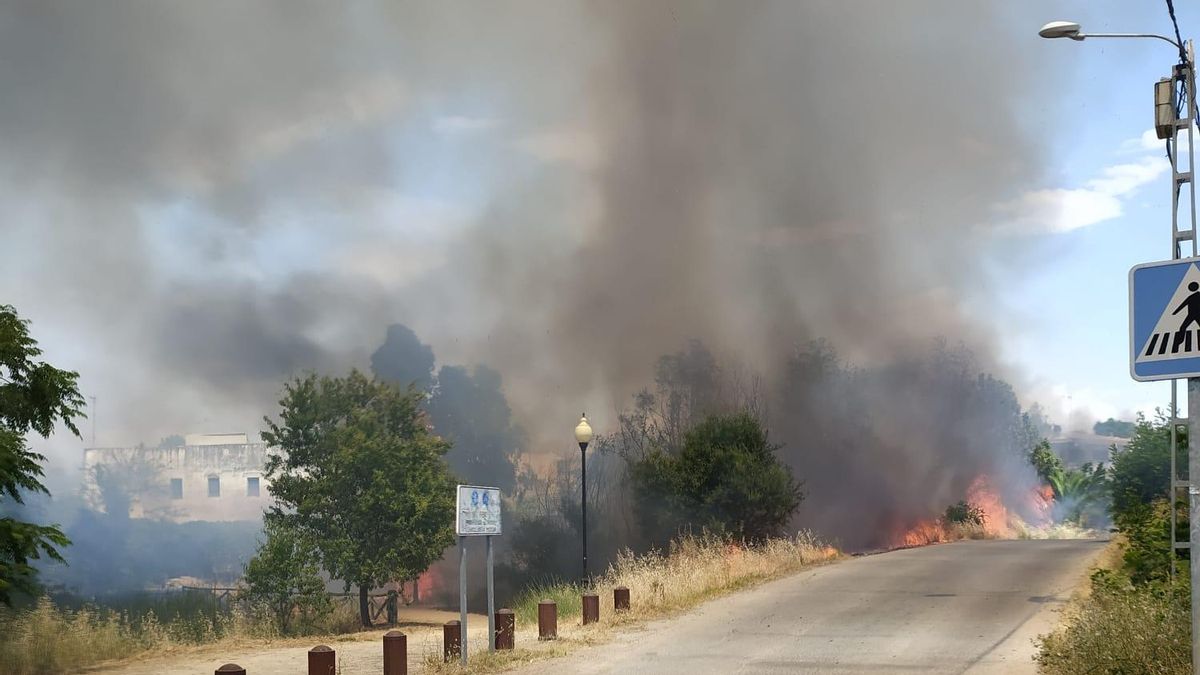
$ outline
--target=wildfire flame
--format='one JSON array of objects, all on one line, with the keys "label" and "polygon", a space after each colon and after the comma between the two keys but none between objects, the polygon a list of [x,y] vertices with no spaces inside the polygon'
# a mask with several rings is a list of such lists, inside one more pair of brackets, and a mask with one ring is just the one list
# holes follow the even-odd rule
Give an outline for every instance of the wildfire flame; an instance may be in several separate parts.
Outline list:
[{"label": "wildfire flame", "polygon": [[[1009,511],[986,475],[980,475],[973,480],[966,492],[965,501],[982,512],[984,522],[981,527],[986,537],[1009,538],[1015,535],[1015,524],[1023,523],[1022,519]],[[914,547],[950,541],[963,536],[960,530],[938,518],[922,519],[900,531],[893,539],[894,547]],[[1028,513],[1040,523],[1049,522],[1054,501],[1051,487],[1043,485],[1029,493]]]}]

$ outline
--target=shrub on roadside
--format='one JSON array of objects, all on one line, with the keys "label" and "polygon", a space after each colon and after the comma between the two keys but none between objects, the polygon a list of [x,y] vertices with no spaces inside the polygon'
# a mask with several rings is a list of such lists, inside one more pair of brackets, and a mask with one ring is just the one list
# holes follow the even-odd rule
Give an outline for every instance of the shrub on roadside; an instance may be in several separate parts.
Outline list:
[{"label": "shrub on roadside", "polygon": [[1058,675],[1094,674],[1099,673],[1139,675],[1190,673],[1190,598],[1187,583],[1154,582],[1133,586],[1119,573],[1102,570],[1094,574],[1092,594],[1084,600],[1064,628],[1039,640],[1040,652],[1036,658],[1043,672]]}]

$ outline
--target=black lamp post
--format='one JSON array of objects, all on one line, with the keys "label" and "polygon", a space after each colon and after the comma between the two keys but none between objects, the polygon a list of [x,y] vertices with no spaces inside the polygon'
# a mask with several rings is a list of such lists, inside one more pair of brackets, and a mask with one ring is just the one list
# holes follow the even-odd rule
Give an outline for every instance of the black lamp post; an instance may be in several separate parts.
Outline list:
[{"label": "black lamp post", "polygon": [[585,415],[582,415],[580,420],[574,431],[576,439],[579,445],[581,452],[582,480],[582,541],[583,563],[583,583],[588,582],[587,543],[586,476],[586,449],[593,436],[592,430]]}]

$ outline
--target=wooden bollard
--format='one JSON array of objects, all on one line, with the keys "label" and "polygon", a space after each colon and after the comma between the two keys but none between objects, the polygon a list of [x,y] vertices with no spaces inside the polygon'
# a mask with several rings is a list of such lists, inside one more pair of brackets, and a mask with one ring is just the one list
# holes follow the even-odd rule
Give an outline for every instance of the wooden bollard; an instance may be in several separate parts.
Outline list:
[{"label": "wooden bollard", "polygon": [[614,604],[614,610],[618,612],[621,611],[625,611],[630,609],[630,599],[629,588],[622,586],[620,586],[615,588],[613,592]]},{"label": "wooden bollard", "polygon": [[308,675],[336,675],[337,671],[336,662],[336,651],[325,645],[319,645],[308,651]]},{"label": "wooden bollard", "polygon": [[407,638],[403,632],[393,630],[385,634],[383,638],[383,667],[384,675],[407,675]]},{"label": "wooden bollard", "polygon": [[236,664],[228,663],[221,666],[215,670],[215,675],[246,675],[246,670],[238,665]]},{"label": "wooden bollard", "polygon": [[443,628],[444,650],[444,662],[448,662],[461,656],[461,628],[460,621],[453,620],[445,623]]},{"label": "wooden bollard", "polygon": [[510,650],[514,649],[515,641],[515,615],[511,609],[504,608],[497,611],[495,615],[496,636],[495,637],[495,648],[498,650]]},{"label": "wooden bollard", "polygon": [[552,640],[557,638],[557,611],[555,602],[549,599],[538,602],[538,620],[539,640]]},{"label": "wooden bollard", "polygon": [[584,625],[599,622],[599,599],[597,594],[584,594],[582,597],[582,622]]}]

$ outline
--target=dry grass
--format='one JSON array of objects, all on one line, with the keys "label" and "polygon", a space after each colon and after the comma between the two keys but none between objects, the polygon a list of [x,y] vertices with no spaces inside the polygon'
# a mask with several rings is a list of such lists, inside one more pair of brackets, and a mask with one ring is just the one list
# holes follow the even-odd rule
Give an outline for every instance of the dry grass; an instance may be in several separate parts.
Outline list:
[{"label": "dry grass", "polygon": [[75,611],[58,608],[48,598],[42,598],[35,606],[22,610],[0,610],[0,663],[4,664],[4,672],[11,675],[25,675],[68,672],[107,660],[127,658],[151,650],[160,650],[177,646],[217,642],[223,639],[254,637],[274,637],[271,623],[237,610],[213,617],[199,616],[161,621],[152,611],[134,618],[125,613],[86,607]]},{"label": "dry grass", "polygon": [[[603,642],[614,627],[647,621],[685,610],[711,598],[786,575],[814,565],[832,561],[843,556],[838,550],[822,542],[809,532],[802,532],[793,539],[776,539],[757,546],[736,545],[712,536],[688,536],[674,542],[668,554],[656,552],[640,556],[625,552],[587,589],[598,594],[600,599],[600,622],[586,627],[580,625],[582,588],[574,583],[537,587],[523,594],[514,605],[518,628],[518,650],[493,654],[472,652],[469,671],[457,663],[444,664],[438,654],[428,653],[423,663],[428,673],[496,672],[520,664],[567,653],[574,648]],[[543,598],[558,602],[558,641],[538,643],[535,637],[537,605]],[[631,610],[618,614],[614,612],[612,590],[619,586],[630,588]]]},{"label": "dry grass", "polygon": [[1082,528],[1075,524],[1067,522],[1063,522],[1040,526],[1032,526],[1020,523],[1014,528],[1019,539],[1083,539],[1097,537],[1097,531],[1090,529]]},{"label": "dry grass", "polygon": [[[20,610],[0,609],[0,671],[7,675],[23,675],[65,673],[109,661],[143,657],[151,652],[158,654],[188,650],[203,645],[231,648],[248,643],[278,642],[284,639],[269,615],[235,605],[231,610],[160,619],[153,611],[134,613],[89,607],[73,610],[57,607],[49,598],[41,598],[35,606]],[[333,611],[314,625],[300,627],[308,635],[335,635],[359,630],[357,608],[345,603],[335,603]]]},{"label": "dry grass", "polygon": [[1041,672],[1057,675],[1081,675],[1085,673],[1190,673],[1190,598],[1186,584],[1152,584],[1133,587],[1120,572],[1124,542],[1122,534],[1111,540],[1092,571],[1092,581],[1081,586],[1063,612],[1062,624],[1055,632],[1038,637],[1039,653],[1036,658]]}]

